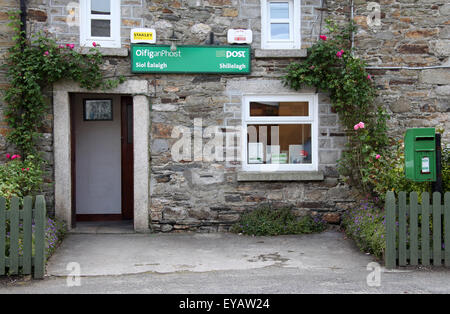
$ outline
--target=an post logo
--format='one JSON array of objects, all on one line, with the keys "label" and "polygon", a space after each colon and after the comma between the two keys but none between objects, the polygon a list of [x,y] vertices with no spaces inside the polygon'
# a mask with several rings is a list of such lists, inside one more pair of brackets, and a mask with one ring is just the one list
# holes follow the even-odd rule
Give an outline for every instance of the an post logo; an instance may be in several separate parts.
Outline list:
[{"label": "an post logo", "polygon": [[227,59],[232,57],[235,58],[243,58],[247,57],[245,55],[246,51],[226,51],[226,57]]}]

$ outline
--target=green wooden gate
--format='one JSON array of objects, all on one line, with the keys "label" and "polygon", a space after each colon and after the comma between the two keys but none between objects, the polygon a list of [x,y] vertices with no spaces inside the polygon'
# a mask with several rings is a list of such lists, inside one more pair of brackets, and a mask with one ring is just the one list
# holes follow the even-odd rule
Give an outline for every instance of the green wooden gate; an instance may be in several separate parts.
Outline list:
[{"label": "green wooden gate", "polygon": [[393,268],[397,265],[402,266],[410,265],[414,266],[420,264],[426,266],[431,264],[436,265],[442,265],[443,261],[446,267],[450,267],[450,192],[446,192],[444,196],[444,202],[442,203],[441,194],[437,192],[433,193],[432,202],[430,204],[430,197],[429,193],[422,193],[420,205],[418,199],[418,195],[415,191],[409,194],[409,204],[407,204],[407,195],[404,191],[399,193],[398,204],[394,192],[388,192],[386,196],[386,241],[385,262],[386,268]]},{"label": "green wooden gate", "polygon": [[18,197],[13,197],[10,201],[10,209],[6,210],[6,200],[0,196],[0,275],[8,274],[13,275],[19,274],[19,268],[22,274],[31,274],[34,265],[34,278],[43,278],[45,271],[45,241],[46,211],[45,200],[43,196],[36,196],[35,208],[32,207],[32,197],[28,196],[23,199],[23,209],[19,208],[20,201]]}]

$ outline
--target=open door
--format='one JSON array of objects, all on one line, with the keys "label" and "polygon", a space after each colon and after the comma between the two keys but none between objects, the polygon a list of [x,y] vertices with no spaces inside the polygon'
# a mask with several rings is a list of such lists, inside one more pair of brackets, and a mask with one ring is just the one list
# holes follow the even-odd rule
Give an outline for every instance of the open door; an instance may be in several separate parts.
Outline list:
[{"label": "open door", "polygon": [[[97,94],[71,94],[71,119],[72,203],[72,228],[75,228],[76,221],[94,221],[133,220],[134,216],[133,157],[133,98],[128,96]],[[97,118],[104,111],[100,111],[103,107],[111,109],[106,110],[109,116],[108,120]],[[90,115],[94,115],[96,119],[92,119]]]}]

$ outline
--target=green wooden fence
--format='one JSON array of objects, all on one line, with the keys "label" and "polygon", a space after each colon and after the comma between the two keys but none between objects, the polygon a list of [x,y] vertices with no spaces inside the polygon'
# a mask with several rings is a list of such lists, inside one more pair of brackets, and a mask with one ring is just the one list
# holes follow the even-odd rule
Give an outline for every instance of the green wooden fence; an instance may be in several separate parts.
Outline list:
[{"label": "green wooden fence", "polygon": [[442,202],[441,194],[437,192],[433,193],[431,204],[429,193],[422,193],[420,204],[417,192],[410,193],[409,198],[409,204],[407,204],[407,194],[404,192],[399,192],[398,203],[393,192],[388,192],[386,196],[386,241],[385,262],[386,268],[393,268],[397,265],[402,266],[410,265],[414,266],[419,264],[427,266],[431,264],[436,265],[443,265],[450,267],[450,192],[446,192],[444,196],[444,202]]},{"label": "green wooden fence", "polygon": [[[23,199],[23,209],[18,208],[20,202],[18,197],[13,197],[10,202],[9,210],[6,209],[6,200],[0,196],[0,275],[8,274],[13,275],[19,274],[19,268],[22,274],[31,274],[34,265],[34,278],[43,278],[45,270],[45,241],[46,211],[45,200],[43,196],[36,196],[35,209],[32,208],[32,197],[28,196]],[[33,217],[34,219],[34,242],[33,239]],[[7,225],[9,225],[9,229],[7,234]],[[7,243],[9,243],[9,249],[7,249]]]}]

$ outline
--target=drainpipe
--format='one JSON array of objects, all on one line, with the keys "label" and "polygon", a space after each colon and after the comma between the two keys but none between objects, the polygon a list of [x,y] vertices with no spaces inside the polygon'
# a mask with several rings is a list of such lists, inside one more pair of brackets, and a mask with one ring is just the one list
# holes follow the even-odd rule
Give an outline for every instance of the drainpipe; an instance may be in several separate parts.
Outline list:
[{"label": "drainpipe", "polygon": [[20,0],[20,12],[21,27],[21,31],[25,33],[24,34],[26,37],[26,31],[27,13],[27,9],[26,0]]},{"label": "drainpipe", "polygon": [[[352,32],[351,37],[351,53],[353,57],[354,55],[354,32]],[[351,3],[351,23],[353,23],[354,19],[354,1],[352,0]]]}]

